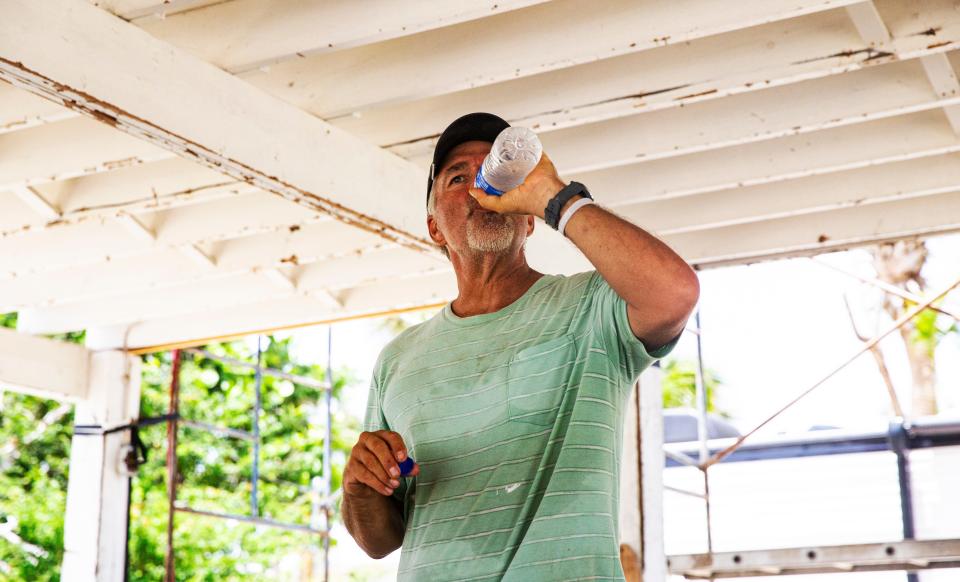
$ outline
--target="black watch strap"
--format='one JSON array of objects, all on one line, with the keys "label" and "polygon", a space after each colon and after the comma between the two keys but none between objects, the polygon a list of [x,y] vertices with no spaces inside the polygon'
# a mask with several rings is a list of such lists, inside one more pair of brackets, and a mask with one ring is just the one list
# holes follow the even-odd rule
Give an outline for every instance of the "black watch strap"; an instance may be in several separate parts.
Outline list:
[{"label": "black watch strap", "polygon": [[574,181],[559,191],[548,203],[544,212],[544,219],[547,225],[556,230],[558,229],[562,210],[564,206],[573,196],[580,195],[586,198],[593,199],[587,188],[581,183]]}]

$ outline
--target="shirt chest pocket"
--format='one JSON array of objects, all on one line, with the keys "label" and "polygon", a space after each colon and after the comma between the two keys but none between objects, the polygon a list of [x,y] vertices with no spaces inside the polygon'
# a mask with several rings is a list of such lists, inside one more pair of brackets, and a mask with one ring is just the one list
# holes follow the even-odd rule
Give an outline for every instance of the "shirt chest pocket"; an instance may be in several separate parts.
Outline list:
[{"label": "shirt chest pocket", "polygon": [[571,375],[576,355],[576,347],[573,337],[565,334],[557,338],[527,348],[519,352],[511,359],[508,369],[508,415],[511,420],[547,426],[554,423]]}]

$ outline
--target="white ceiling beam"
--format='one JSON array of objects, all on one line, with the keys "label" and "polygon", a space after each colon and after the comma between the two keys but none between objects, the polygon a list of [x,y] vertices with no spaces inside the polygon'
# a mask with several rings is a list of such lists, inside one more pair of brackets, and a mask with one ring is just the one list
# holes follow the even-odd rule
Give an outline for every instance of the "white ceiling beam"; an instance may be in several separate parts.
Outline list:
[{"label": "white ceiling beam", "polygon": [[[953,98],[960,95],[960,85],[955,71],[949,59],[944,52],[923,57],[921,61],[932,86],[937,94],[944,98]],[[960,105],[952,104],[943,107],[943,111],[955,133],[960,134]]]},{"label": "white ceiling beam", "polygon": [[[212,309],[246,304],[304,293],[318,289],[334,292],[337,288],[368,284],[380,280],[414,275],[439,269],[449,270],[449,265],[440,265],[429,256],[401,247],[362,256],[347,256],[302,268],[288,267],[268,267],[244,274],[212,277],[187,285],[167,286],[124,295],[67,303],[41,308],[27,308],[19,310],[18,325],[32,333],[55,333],[92,327],[101,327],[188,314],[200,314]],[[368,268],[373,262],[378,267],[373,272]]]},{"label": "white ceiling beam", "polygon": [[227,276],[253,273],[274,268],[299,266],[346,257],[355,257],[397,247],[370,233],[336,222],[327,222],[298,228],[228,240],[203,246],[186,244],[173,246],[154,245],[125,256],[104,256],[102,261],[62,266],[57,270],[26,271],[11,277],[0,278],[0,312],[16,311],[24,307],[41,307],[169,288],[181,285],[190,286],[206,280]]},{"label": "white ceiling beam", "polygon": [[25,307],[46,307],[65,303],[139,293],[183,285],[194,285],[206,279],[249,273],[276,267],[292,267],[353,256],[365,256],[369,253],[396,247],[369,233],[337,222],[329,222],[322,224],[305,226],[296,230],[250,236],[209,245],[195,257],[189,257],[187,247],[170,248],[155,246],[142,253],[89,265],[9,278],[0,279],[0,312],[16,311]]},{"label": "white ceiling beam", "polygon": [[882,16],[884,24],[893,38],[904,38],[912,34],[922,38],[927,44],[936,44],[952,39],[949,26],[944,26],[943,16],[954,10],[954,0],[924,0],[917,2],[902,2],[898,0],[876,0],[874,2]]},{"label": "white ceiling beam", "polygon": [[126,20],[139,20],[162,19],[169,16],[223,2],[226,0],[88,0],[94,5],[109,11],[117,16]]},{"label": "white ceiling beam", "polygon": [[[277,288],[275,283],[256,273],[251,273],[240,276],[221,277],[204,281],[202,285],[172,294],[166,289],[152,290],[140,295],[121,296],[43,308],[28,308],[18,311],[18,327],[24,331],[36,334],[57,333],[94,327],[101,327],[156,317],[201,313],[206,309],[217,306],[231,306],[290,295],[289,291]],[[80,310],[93,309],[85,313]],[[186,299],[186,304],[179,302]]]},{"label": "white ceiling beam", "polygon": [[304,236],[286,237],[279,234],[259,235],[222,243],[209,251],[200,250],[196,245],[171,248],[155,248],[140,254],[75,268],[29,274],[12,278],[0,279],[0,312],[12,312],[28,307],[46,307],[147,292],[153,290],[196,285],[211,279],[261,272],[271,269],[295,267],[353,257],[365,257],[399,247],[367,233],[341,225],[342,230],[331,229],[336,223],[303,227]]},{"label": "white ceiling beam", "polygon": [[[562,173],[566,177],[588,183],[603,203],[616,206],[658,199],[667,199],[747,186],[772,183],[960,151],[960,142],[934,110],[773,140],[578,174]],[[323,217],[277,199],[250,195],[139,216],[140,220],[156,234],[159,243],[168,245],[193,244],[204,246],[215,240],[227,240],[266,231],[280,234],[294,227],[303,227]],[[0,254],[8,258],[4,263],[5,272],[21,277],[77,265],[87,265],[132,256],[150,250],[148,245],[125,245],[111,224],[95,224],[90,221],[0,240]],[[698,167],[698,172],[690,172],[689,167]]]},{"label": "white ceiling beam", "polygon": [[154,212],[140,213],[141,220],[155,230],[158,242],[173,245],[187,243],[203,244],[267,232],[276,232],[294,226],[334,221],[325,213],[313,211],[265,192],[255,192],[239,196]]},{"label": "white ceiling beam", "polygon": [[[298,109],[249,87],[246,83],[155,38],[144,31],[80,0],[60,0],[38,3],[21,0],[0,0],[0,7],[7,17],[0,21],[0,76],[47,98],[62,103],[161,148],[206,165],[313,210],[323,212],[394,241],[425,252],[437,252],[427,240],[418,205],[423,197],[424,175],[406,161],[351,136]],[[77,66],[77,63],[110,63],[110,67]]]},{"label": "white ceiling beam", "polygon": [[[940,99],[929,95],[929,87],[909,83],[903,78],[881,78],[885,75],[874,75],[862,85],[851,75],[831,78],[829,83],[815,82],[692,105],[688,108],[634,116],[545,134],[542,139],[544,147],[559,168],[572,174],[729,148],[850,126],[959,105],[960,97]],[[782,103],[790,103],[792,107],[784,108]]]},{"label": "white ceiling beam", "polygon": [[88,391],[88,376],[90,352],[82,346],[35,336],[0,327],[0,388],[42,397],[76,402],[86,398]]},{"label": "white ceiling beam", "polygon": [[[137,166],[117,169],[109,172],[81,177],[65,181],[57,195],[57,206],[62,209],[64,217],[98,214],[109,216],[112,211],[136,212],[159,210],[253,191],[254,187],[182,158],[173,158]],[[51,186],[37,186],[43,193]]]},{"label": "white ceiling beam", "polygon": [[172,159],[78,178],[29,187],[58,210],[59,214],[54,217],[47,216],[0,223],[0,239],[6,239],[24,234],[42,232],[90,221],[101,221],[126,215],[146,214],[180,208],[192,205],[264,192],[248,184],[234,180],[182,159]]},{"label": "white ceiling beam", "polygon": [[241,270],[258,266],[297,266],[344,256],[363,254],[369,248],[393,248],[391,244],[370,233],[335,222],[326,222],[317,224],[293,225],[271,232],[220,241],[206,246],[217,259],[220,268]]},{"label": "white ceiling beam", "polygon": [[217,264],[215,259],[198,247],[198,245],[187,243],[175,246],[175,250],[190,260],[195,264],[209,270],[215,268]]},{"label": "white ceiling beam", "polygon": [[393,248],[365,252],[361,254],[352,254],[328,260],[314,262],[295,269],[297,291],[304,292],[317,289],[333,290],[337,291],[370,284],[376,281],[396,278],[439,269],[446,270],[451,269],[449,261],[442,263],[428,259],[411,257],[405,248]]},{"label": "white ceiling beam", "polygon": [[323,300],[304,295],[234,307],[215,308],[200,314],[139,322],[125,329],[128,344],[133,349],[187,341],[193,343],[216,338],[233,337],[279,329],[379,313],[385,310],[406,309],[448,301],[456,296],[456,280],[451,272],[433,274],[385,281],[354,290],[345,297],[344,307],[337,308]]},{"label": "white ceiling beam", "polygon": [[413,0],[398,4],[391,0],[328,0],[321,2],[306,0],[290,0],[278,3],[274,0],[234,0],[157,19],[153,18],[137,19],[135,23],[156,37],[188,51],[196,56],[232,73],[240,73],[276,64],[280,62],[372,44],[507,12],[541,3],[546,0],[446,0],[441,3],[430,0]]},{"label": "white ceiling beam", "polygon": [[[746,224],[667,235],[663,239],[690,261],[702,267],[709,267],[824,252],[908,236],[919,236],[960,230],[960,196],[953,192],[924,198],[922,202],[907,200],[853,206],[848,208]],[[212,308],[198,316],[174,316],[141,321],[130,328],[130,346],[191,339],[224,333],[239,333],[273,326],[298,324],[336,316],[329,306],[316,301],[316,307],[308,308],[312,300],[291,296],[234,307]],[[422,303],[429,303],[421,294],[430,289],[429,299],[438,299],[437,286],[422,285],[421,280],[438,280],[449,290],[441,300],[451,298],[455,288],[455,280],[449,272],[418,276],[403,268],[404,277],[374,284],[348,288],[335,294],[345,305],[341,313],[375,312],[411,305],[418,297]],[[67,312],[47,311],[43,314],[50,330],[58,327],[55,316],[90,317],[117,317],[105,304],[99,307],[71,305]],[[549,239],[557,234],[551,231],[548,235],[538,232],[531,241],[546,240],[553,255],[578,254],[572,246],[556,247]],[[317,267],[337,276],[340,270],[320,263]],[[267,312],[272,314],[271,325],[258,326],[258,322],[267,322]],[[169,307],[161,307],[152,312],[161,315]],[[409,285],[410,293],[397,291]],[[28,311],[28,322],[35,321],[32,314]],[[538,251],[534,249],[531,253],[532,263]],[[238,301],[252,297],[244,294]]]},{"label": "white ceiling beam", "polygon": [[612,168],[599,171],[563,176],[588,184],[600,200],[612,205],[619,205],[657,199],[666,199],[740,187],[771,183],[960,151],[960,141],[946,125],[937,110],[917,113],[762,142]]},{"label": "white ceiling beam", "polygon": [[6,83],[0,82],[0,134],[23,130],[49,123],[76,117],[76,113],[56,104],[40,98]]},{"label": "white ceiling beam", "polygon": [[848,6],[846,10],[862,38],[874,48],[885,49],[891,40],[891,36],[874,2],[869,0]]},{"label": "white ceiling beam", "polygon": [[59,269],[69,266],[78,267],[142,253],[151,250],[156,245],[152,242],[131,237],[127,229],[114,220],[102,221],[88,221],[58,229],[54,229],[20,235],[6,239],[0,239],[0,279]]},{"label": "white ceiling beam", "polygon": [[[907,201],[858,207],[816,215],[792,217],[753,225],[729,227],[711,232],[694,232],[669,236],[664,239],[690,260],[703,268],[809,254],[862,245],[904,236],[919,236],[960,230],[960,196],[951,194],[931,198],[928,205]],[[194,340],[232,334],[240,335],[286,326],[300,325],[348,316],[450,300],[456,293],[455,278],[449,273],[438,273],[355,288],[339,295],[344,302],[344,308],[338,311],[303,296],[214,310],[195,316],[185,316],[145,321],[129,326],[128,337],[129,346],[139,347]]]},{"label": "white ceiling beam", "polygon": [[[847,7],[848,13],[855,25],[862,38],[873,46],[878,48],[885,49],[890,45],[891,36],[874,1],[867,1]],[[937,53],[929,55],[920,58],[924,70],[937,95],[948,99],[960,95],[960,84],[952,67],[945,53]],[[943,107],[945,115],[955,133],[960,134],[960,106],[954,103],[949,103]],[[931,29],[935,36],[937,31]]]},{"label": "white ceiling beam", "polygon": [[24,185],[14,186],[11,190],[17,197],[41,217],[42,220],[47,221],[53,220],[60,216],[60,211],[39,193],[35,188]]},{"label": "white ceiling beam", "polygon": [[[146,226],[137,218],[131,214],[121,213],[113,219],[141,242],[150,243],[157,243],[156,232]],[[210,271],[216,267],[216,261],[195,244],[189,243],[180,243],[171,245],[177,252]],[[112,258],[106,257],[112,262]]]},{"label": "white ceiling beam", "polygon": [[332,310],[337,311],[341,310],[344,307],[342,301],[333,292],[323,289],[307,290],[302,295],[318,301]]},{"label": "white ceiling beam", "polygon": [[960,191],[960,155],[956,153],[809,177],[777,183],[718,191],[703,194],[629,205],[612,205],[614,211],[638,217],[638,224],[662,236],[830,211],[859,206],[909,199],[922,206],[925,197]]},{"label": "white ceiling beam", "polygon": [[114,219],[119,224],[125,228],[133,236],[142,241],[151,243],[155,241],[155,233],[138,220],[135,216],[128,214],[121,214]]},{"label": "white ceiling beam", "polygon": [[[331,119],[337,126],[383,146],[396,145],[395,152],[415,157],[430,149],[444,125],[464,111],[485,110],[496,111],[512,122],[544,132],[652,111],[685,107],[696,103],[844,73],[943,52],[958,47],[957,41],[943,40],[960,38],[960,13],[938,3],[925,9],[921,19],[908,18],[902,38],[897,38],[892,48],[897,57],[884,57],[862,40],[844,11],[832,11],[670,46],[436,97],[363,111],[360,115]],[[937,23],[935,36],[920,35],[919,25],[928,25],[930,20]]]},{"label": "white ceiling beam", "polygon": [[12,189],[5,192],[0,191],[0,233],[10,230],[16,231],[22,229],[22,225],[27,224],[45,223],[44,220],[38,212],[22,199],[24,193],[19,194],[15,193],[16,189]]},{"label": "white ceiling beam", "polygon": [[[859,43],[856,32],[842,12],[830,11],[738,31],[582,64],[438,96],[364,110],[356,114],[328,119],[339,127],[384,146],[436,138],[446,125],[465,111],[490,110],[517,124],[531,127],[541,132],[664,108],[680,107],[696,100],[705,100],[738,92],[749,92],[773,85],[793,82],[814,70],[826,76],[838,62],[819,61],[806,65],[789,65],[814,55],[839,52]],[[709,81],[715,84],[711,87],[689,91],[690,85]],[[425,151],[431,143],[418,146]]]},{"label": "white ceiling beam", "polygon": [[269,267],[255,271],[276,285],[281,289],[285,291],[292,292],[296,291],[297,286],[289,274],[277,267]]},{"label": "white ceiling beam", "polygon": [[[242,76],[248,81],[297,106],[325,118],[361,111],[372,107],[445,94],[571,66],[665,46],[848,5],[855,0],[752,0],[725,4],[721,11],[712,0],[660,3],[637,3],[630,0],[618,0],[592,4],[588,11],[578,0],[556,0],[542,5],[367,46],[285,62],[270,68],[268,72],[254,71]],[[563,38],[576,40],[558,43],[557,31],[562,31]]]},{"label": "white ceiling beam", "polygon": [[[136,244],[128,244],[130,220],[125,212],[116,212],[106,216],[86,216],[70,221],[53,221],[41,228],[21,228],[6,236],[0,235],[0,256],[4,257],[0,278],[19,278],[81,266],[88,268],[96,264],[134,257],[158,247],[179,248],[194,258],[209,255],[202,263],[218,262],[216,242],[245,238],[260,234],[274,234],[279,240],[304,227],[337,224],[327,214],[315,212],[261,191],[159,211],[132,214],[141,227]],[[362,231],[385,244],[392,244],[366,231]]]},{"label": "white ceiling beam", "polygon": [[[704,267],[741,264],[794,256],[804,256],[917,236],[928,236],[960,231],[960,192],[926,197],[920,202],[913,200],[899,200],[887,203],[864,205],[818,213],[665,236],[664,240],[689,262]],[[626,217],[640,220],[640,216]]]},{"label": "white ceiling beam", "polygon": [[[0,134],[0,150],[9,153],[0,158],[0,191],[23,185],[34,185],[107,171],[173,157],[172,153],[114,130],[104,125],[85,118],[75,118],[22,131]],[[3,78],[3,53],[0,51],[0,78]]]},{"label": "white ceiling beam", "polygon": [[945,98],[955,97],[960,94],[960,82],[958,82],[957,76],[946,54],[941,53],[924,57],[920,60],[934,90],[938,96]]},{"label": "white ceiling beam", "polygon": [[[921,67],[913,60],[766,90],[733,96],[725,99],[696,103],[682,109],[661,110],[541,134],[544,149],[562,172],[576,173],[718,149],[828,129],[939,108],[946,103],[960,103],[958,97],[943,99],[932,95]],[[411,158],[408,151],[401,152],[417,165],[428,167],[432,150],[426,150]]]},{"label": "white ceiling beam", "polygon": [[209,269],[188,258],[176,249],[155,247],[141,254],[74,268],[17,277],[0,279],[0,312],[12,312],[27,307],[43,307],[65,301],[110,297],[115,294],[132,293],[145,289],[162,287],[172,281],[199,279],[210,276]]}]

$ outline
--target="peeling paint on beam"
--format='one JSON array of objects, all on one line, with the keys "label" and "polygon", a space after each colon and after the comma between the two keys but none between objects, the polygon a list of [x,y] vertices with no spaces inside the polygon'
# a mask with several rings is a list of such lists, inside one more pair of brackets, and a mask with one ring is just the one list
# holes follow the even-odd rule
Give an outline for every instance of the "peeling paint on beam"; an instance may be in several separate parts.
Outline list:
[{"label": "peeling paint on beam", "polygon": [[6,239],[31,233],[41,232],[61,227],[80,224],[93,220],[101,221],[144,212],[159,211],[172,207],[181,207],[187,199],[197,203],[202,203],[240,195],[256,191],[243,181],[231,181],[202,186],[160,195],[156,193],[152,196],[121,202],[82,207],[77,208],[65,213],[56,219],[40,223],[28,224],[0,231],[0,239]]},{"label": "peeling paint on beam", "polygon": [[787,172],[779,173],[753,178],[730,182],[712,184],[705,186],[677,189],[666,193],[638,198],[626,198],[617,202],[617,206],[661,200],[668,200],[676,198],[738,188],[783,182],[800,178],[836,173],[844,171],[883,165],[898,162],[938,156],[960,152],[960,144],[951,145],[874,158]]},{"label": "peeling paint on beam", "polygon": [[[718,81],[681,85],[584,104],[558,110],[545,111],[508,120],[514,125],[530,127],[541,133],[605,121],[632,115],[682,107],[702,102],[844,74],[896,61],[916,59],[960,48],[960,41],[945,41],[919,50],[901,51],[889,53],[868,48],[845,51],[828,56],[808,59],[790,65],[796,67],[833,58],[845,61],[830,67],[816,70],[802,70],[783,76],[774,75],[761,81],[753,80],[717,87]],[[403,157],[410,159],[422,156],[433,147],[439,135],[435,134],[385,145],[384,147]],[[850,56],[867,52],[867,58],[851,60]],[[672,96],[683,89],[693,89],[691,94]],[[649,97],[660,98],[651,101]],[[945,102],[941,107],[951,105]]]},{"label": "peeling paint on beam", "polygon": [[804,246],[787,249],[774,249],[759,253],[745,253],[714,257],[706,260],[694,260],[690,263],[697,271],[701,270],[731,266],[740,266],[756,264],[776,260],[817,256],[825,253],[843,251],[872,245],[896,242],[902,240],[919,239],[956,233],[960,233],[960,225],[948,225],[947,226],[906,231],[880,236],[875,236],[831,241],[830,236],[826,234],[819,235],[817,239]]},{"label": "peeling paint on beam", "polygon": [[327,214],[347,224],[359,228],[416,251],[439,255],[439,249],[431,242],[395,228],[390,225],[309,192],[304,191],[273,176],[269,176],[240,162],[229,158],[126,112],[83,92],[50,79],[20,63],[0,57],[0,78],[41,97],[51,100],[150,143],[279,196],[298,205]]},{"label": "peeling paint on beam", "polygon": [[17,131],[25,130],[55,122],[74,118],[76,116],[73,112],[65,111],[64,113],[57,115],[24,117],[0,125],[0,135]]},{"label": "peeling paint on beam", "polygon": [[871,111],[805,124],[742,135],[728,139],[720,139],[692,145],[675,145],[669,149],[655,150],[651,152],[638,152],[630,156],[625,155],[620,158],[607,158],[600,163],[594,162],[585,162],[579,165],[562,164],[557,158],[553,158],[563,174],[576,174],[601,170],[642,162],[660,160],[743,145],[832,129],[937,109],[960,106],[960,97],[945,98],[877,111]]},{"label": "peeling paint on beam", "polygon": [[[210,271],[203,276],[164,281],[160,283],[131,285],[112,289],[109,295],[99,293],[72,295],[65,297],[59,295],[46,297],[37,303],[20,305],[14,310],[29,307],[48,307],[66,305],[77,302],[98,300],[106,297],[147,292],[158,289],[174,289],[184,286],[194,286],[209,281],[233,276],[274,271],[272,275],[283,274],[278,270],[283,267],[298,266],[306,266],[318,263],[354,257],[366,256],[399,248],[395,243],[384,243],[377,245],[337,252],[326,253],[300,257],[294,256],[241,268],[219,268],[215,271]],[[360,283],[352,283],[337,288],[350,288]],[[294,289],[299,293],[312,291],[312,289]],[[296,262],[290,261],[291,257],[296,258]],[[203,261],[203,257],[197,257],[204,265]]]}]

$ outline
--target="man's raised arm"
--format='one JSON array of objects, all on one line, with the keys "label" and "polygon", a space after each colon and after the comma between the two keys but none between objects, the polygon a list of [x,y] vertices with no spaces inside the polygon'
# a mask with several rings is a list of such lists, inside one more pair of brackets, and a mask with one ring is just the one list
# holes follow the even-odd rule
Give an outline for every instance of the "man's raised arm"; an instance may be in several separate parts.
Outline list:
[{"label": "man's raised arm", "polygon": [[[585,255],[604,279],[628,305],[627,313],[632,331],[651,350],[664,345],[680,334],[699,297],[699,283],[696,273],[684,260],[665,244],[639,227],[592,203],[578,211],[566,223],[565,234]],[[543,218],[546,205],[566,184],[561,180],[545,152],[538,165],[518,188],[497,196],[488,195],[477,188],[469,192],[484,208],[503,213],[530,214]],[[581,197],[575,196],[565,204],[561,216]]]}]

